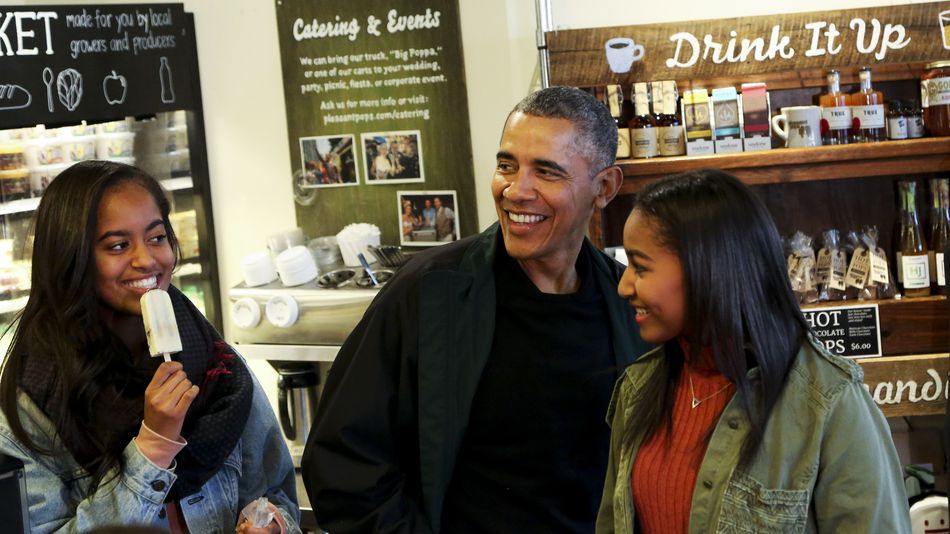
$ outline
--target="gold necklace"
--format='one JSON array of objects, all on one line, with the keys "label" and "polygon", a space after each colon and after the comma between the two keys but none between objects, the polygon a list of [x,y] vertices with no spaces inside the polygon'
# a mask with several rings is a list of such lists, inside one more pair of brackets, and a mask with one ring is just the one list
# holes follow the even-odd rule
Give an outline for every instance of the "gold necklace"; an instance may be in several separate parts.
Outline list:
[{"label": "gold necklace", "polygon": [[697,398],[689,370],[688,365],[684,363],[689,383],[692,400],[691,401],[691,408],[694,409],[698,407],[702,403],[712,398],[721,393],[731,386],[733,384],[728,383],[720,389],[713,393],[701,399]]}]

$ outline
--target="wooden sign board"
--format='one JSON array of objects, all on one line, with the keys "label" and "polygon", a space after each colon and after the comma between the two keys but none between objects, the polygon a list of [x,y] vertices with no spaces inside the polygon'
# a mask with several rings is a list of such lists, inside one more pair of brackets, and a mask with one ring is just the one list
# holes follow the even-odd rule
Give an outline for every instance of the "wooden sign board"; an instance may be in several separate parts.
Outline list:
[{"label": "wooden sign board", "polygon": [[585,86],[667,79],[682,80],[729,78],[756,81],[757,74],[833,68],[852,69],[862,65],[903,64],[950,59],[950,1],[920,4],[697,21],[556,31],[546,33],[552,85]]},{"label": "wooden sign board", "polygon": [[950,370],[950,354],[931,354],[914,356],[886,357],[858,360],[865,374],[865,386],[876,403],[888,417],[894,417],[918,415],[936,415],[945,413],[950,385],[948,374]]}]

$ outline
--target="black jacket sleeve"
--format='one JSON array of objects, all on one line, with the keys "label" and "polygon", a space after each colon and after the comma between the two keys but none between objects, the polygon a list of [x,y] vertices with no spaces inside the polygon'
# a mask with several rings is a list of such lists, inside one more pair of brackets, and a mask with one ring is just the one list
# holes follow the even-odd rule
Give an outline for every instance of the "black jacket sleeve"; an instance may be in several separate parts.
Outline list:
[{"label": "black jacket sleeve", "polygon": [[432,530],[423,510],[419,484],[416,371],[418,330],[414,320],[418,316],[417,285],[410,277],[397,276],[382,290],[342,347],[329,373],[313,427],[302,459],[302,475],[317,521],[321,528],[335,534],[364,532],[383,533],[426,533]]}]

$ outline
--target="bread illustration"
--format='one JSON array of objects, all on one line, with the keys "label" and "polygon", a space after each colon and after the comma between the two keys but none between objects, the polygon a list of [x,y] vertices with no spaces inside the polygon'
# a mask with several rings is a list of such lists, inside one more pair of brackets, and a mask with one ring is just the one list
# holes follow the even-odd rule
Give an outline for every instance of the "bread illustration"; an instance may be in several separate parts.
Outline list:
[{"label": "bread illustration", "polygon": [[0,111],[5,110],[21,109],[29,106],[32,99],[31,95],[26,89],[21,86],[12,84],[0,84]]}]

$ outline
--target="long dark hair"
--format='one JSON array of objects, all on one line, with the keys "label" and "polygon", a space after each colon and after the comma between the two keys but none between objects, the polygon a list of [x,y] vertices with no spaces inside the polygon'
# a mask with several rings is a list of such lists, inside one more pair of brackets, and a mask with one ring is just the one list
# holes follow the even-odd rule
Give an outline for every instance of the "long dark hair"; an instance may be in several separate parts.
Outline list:
[{"label": "long dark hair", "polygon": [[123,467],[122,454],[131,436],[118,435],[96,407],[116,396],[140,394],[151,375],[134,362],[128,350],[101,318],[97,289],[94,250],[99,205],[104,195],[119,185],[133,183],[149,192],[160,210],[168,241],[178,261],[178,244],[169,220],[170,204],[159,183],[137,167],[106,161],[85,161],[73,165],[56,177],[44,193],[35,217],[30,297],[17,321],[0,380],[0,405],[14,435],[23,445],[40,454],[60,454],[56,447],[44,448],[34,441],[25,429],[17,408],[17,395],[23,389],[24,372],[30,358],[43,358],[53,370],[49,390],[43,399],[33,399],[53,421],[62,444],[92,477],[90,489],[92,493],[113,467]]},{"label": "long dark hair", "polygon": [[[761,443],[765,424],[785,383],[789,368],[809,329],[790,287],[778,232],[766,207],[751,190],[731,174],[716,170],[697,170],[665,178],[647,185],[638,193],[633,209],[643,213],[656,230],[659,244],[676,253],[682,265],[686,300],[683,334],[689,342],[688,362],[696,362],[703,347],[711,348],[717,368],[736,386],[741,404],[751,422],[751,429],[741,451],[740,465],[746,465]],[[682,370],[683,359],[672,357],[659,366],[661,375],[647,383],[640,397],[643,401],[634,413],[625,439],[652,435],[665,424],[670,429],[675,386]],[[758,367],[758,379],[750,381],[748,371]],[[666,345],[673,354],[679,353],[674,340]]]}]

